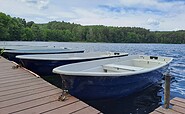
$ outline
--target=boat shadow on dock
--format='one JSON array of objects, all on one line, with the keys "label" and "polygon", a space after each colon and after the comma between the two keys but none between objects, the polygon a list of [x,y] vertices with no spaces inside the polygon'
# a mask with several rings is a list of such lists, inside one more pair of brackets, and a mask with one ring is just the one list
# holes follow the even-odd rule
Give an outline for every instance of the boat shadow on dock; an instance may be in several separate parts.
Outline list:
[{"label": "boat shadow on dock", "polygon": [[59,88],[63,89],[62,81],[60,75],[55,74],[57,75],[54,74],[52,75],[43,75],[45,76],[40,75],[41,78],[53,85]]}]

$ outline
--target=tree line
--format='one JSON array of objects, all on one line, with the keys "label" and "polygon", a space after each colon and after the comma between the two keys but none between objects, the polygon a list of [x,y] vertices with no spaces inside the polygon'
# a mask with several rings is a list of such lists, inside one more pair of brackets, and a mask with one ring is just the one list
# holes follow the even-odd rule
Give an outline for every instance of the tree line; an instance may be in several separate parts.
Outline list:
[{"label": "tree line", "polygon": [[71,42],[102,42],[123,43],[173,43],[184,44],[185,42],[185,30],[173,31],[151,31],[147,29],[143,28],[135,27],[115,27],[99,25],[89,26],[83,26],[79,24],[72,23],[61,21],[63,22],[55,21],[49,22],[45,24],[37,24],[32,21],[26,22],[26,20],[21,18],[12,17],[1,12],[0,13],[0,41],[50,41]]}]

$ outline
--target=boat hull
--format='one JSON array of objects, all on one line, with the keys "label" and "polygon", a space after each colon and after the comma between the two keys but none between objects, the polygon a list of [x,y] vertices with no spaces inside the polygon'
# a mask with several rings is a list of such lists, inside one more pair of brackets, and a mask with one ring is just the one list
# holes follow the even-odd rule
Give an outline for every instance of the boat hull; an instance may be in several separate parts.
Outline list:
[{"label": "boat hull", "polygon": [[[34,52],[36,53],[14,53],[8,52],[4,52],[3,55],[3,57],[7,58],[8,60],[13,61],[17,63],[22,63],[19,61],[21,60],[15,57],[18,55],[24,55],[37,54],[41,54],[39,53]],[[67,52],[69,51],[63,52],[58,51],[56,52],[45,52],[43,53],[42,51],[42,54],[60,54],[73,53],[82,53],[85,51],[71,51]]]},{"label": "boat hull", "polygon": [[51,75],[55,74],[51,71],[55,68],[59,66],[66,65],[66,64],[70,64],[80,62],[82,62],[96,60],[110,58],[125,56],[128,56],[126,55],[121,55],[119,56],[114,56],[100,57],[88,59],[78,59],[74,60],[76,59],[72,60],[41,60],[25,59],[20,59],[22,65],[26,68],[38,74],[43,76],[47,75]]},{"label": "boat hull", "polygon": [[161,68],[147,73],[137,74],[138,75],[124,76],[99,76],[77,76],[61,75],[64,85],[65,88],[62,88],[68,90],[70,94],[80,99],[85,100],[105,99],[113,98],[117,98],[127,96],[133,93],[138,92],[162,80],[163,74],[166,71],[168,67],[169,66],[165,66]]}]

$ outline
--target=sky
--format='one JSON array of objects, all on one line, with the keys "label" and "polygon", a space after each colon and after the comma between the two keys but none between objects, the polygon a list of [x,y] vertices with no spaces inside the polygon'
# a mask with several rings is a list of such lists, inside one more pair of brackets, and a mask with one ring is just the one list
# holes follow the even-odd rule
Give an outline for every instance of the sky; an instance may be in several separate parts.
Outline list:
[{"label": "sky", "polygon": [[0,11],[9,15],[13,17],[19,17],[25,19],[28,21],[33,21],[36,23],[46,23],[52,21],[62,21],[80,24],[83,25],[103,25],[107,26],[130,27],[140,27],[148,29],[152,31],[168,31],[181,30],[185,30],[185,0],[0,0]]}]

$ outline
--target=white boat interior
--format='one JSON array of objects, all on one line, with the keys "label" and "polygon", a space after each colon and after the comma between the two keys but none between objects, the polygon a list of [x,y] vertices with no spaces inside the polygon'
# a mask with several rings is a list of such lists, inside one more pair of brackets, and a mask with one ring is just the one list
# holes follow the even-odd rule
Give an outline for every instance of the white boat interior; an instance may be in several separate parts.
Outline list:
[{"label": "white boat interior", "polygon": [[169,64],[172,60],[172,58],[164,57],[149,56],[143,55],[130,55],[128,56],[115,58],[111,58],[107,59],[84,62],[72,64],[61,66],[54,69],[53,70],[54,73],[62,74],[66,75],[85,76],[126,76],[141,73],[149,72],[163,67]]},{"label": "white boat interior", "polygon": [[121,56],[128,55],[128,53],[123,53],[107,52],[90,52],[86,53],[76,53],[60,54],[42,54],[26,55],[22,55],[16,56],[16,58],[23,59],[41,60],[75,60],[90,59],[102,58],[107,57],[112,57]]}]

